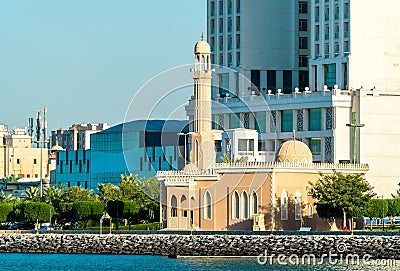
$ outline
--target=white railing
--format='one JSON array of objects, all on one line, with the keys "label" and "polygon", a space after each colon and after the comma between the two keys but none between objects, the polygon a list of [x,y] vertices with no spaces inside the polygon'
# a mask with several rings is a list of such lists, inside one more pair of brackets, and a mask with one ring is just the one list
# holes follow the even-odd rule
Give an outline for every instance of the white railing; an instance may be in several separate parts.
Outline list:
[{"label": "white railing", "polygon": [[369,168],[368,164],[353,164],[337,163],[339,164],[331,163],[293,163],[285,162],[287,163],[279,162],[247,162],[245,163],[218,163],[215,165],[215,169],[219,169],[242,168],[296,168],[319,169],[345,169],[364,170],[368,170]]},{"label": "white railing", "polygon": [[215,173],[213,168],[211,168],[206,170],[200,171],[158,171],[157,174],[158,177],[163,177],[161,176],[167,177],[174,176],[178,177],[189,176],[216,176],[216,173]]}]

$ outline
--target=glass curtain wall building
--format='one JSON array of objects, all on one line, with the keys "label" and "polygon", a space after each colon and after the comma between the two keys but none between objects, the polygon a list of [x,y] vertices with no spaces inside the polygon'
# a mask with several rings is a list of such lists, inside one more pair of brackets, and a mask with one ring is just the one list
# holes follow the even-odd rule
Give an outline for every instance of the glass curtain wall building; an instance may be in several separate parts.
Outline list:
[{"label": "glass curtain wall building", "polygon": [[120,180],[120,174],[131,174],[136,175],[140,178],[147,177],[145,178],[154,177],[157,170],[175,170],[183,168],[185,164],[184,145],[184,137],[178,133],[188,133],[188,122],[176,120],[138,120],[115,126],[101,132],[91,135],[91,150],[65,151],[57,153],[57,167],[54,176],[55,180],[51,180],[56,184],[63,184],[68,187],[73,186],[79,186],[97,191],[97,187],[99,183],[112,183],[117,184]]}]

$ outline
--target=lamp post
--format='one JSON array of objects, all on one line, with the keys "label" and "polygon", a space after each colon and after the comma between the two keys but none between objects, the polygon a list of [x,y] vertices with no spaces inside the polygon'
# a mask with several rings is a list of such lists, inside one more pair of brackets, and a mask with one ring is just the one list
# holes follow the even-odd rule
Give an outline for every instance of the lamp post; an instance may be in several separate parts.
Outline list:
[{"label": "lamp post", "polygon": [[105,211],[100,219],[100,230],[99,232],[101,236],[102,232],[102,223],[104,219],[110,219],[110,235],[111,233],[111,218],[107,212]]},{"label": "lamp post", "polygon": [[353,163],[354,165],[357,161],[357,148],[358,144],[357,139],[357,128],[360,128],[365,126],[365,124],[359,124],[349,123],[351,124],[346,124],[347,127],[354,128],[354,139],[352,143],[353,147],[352,149],[353,155]]}]

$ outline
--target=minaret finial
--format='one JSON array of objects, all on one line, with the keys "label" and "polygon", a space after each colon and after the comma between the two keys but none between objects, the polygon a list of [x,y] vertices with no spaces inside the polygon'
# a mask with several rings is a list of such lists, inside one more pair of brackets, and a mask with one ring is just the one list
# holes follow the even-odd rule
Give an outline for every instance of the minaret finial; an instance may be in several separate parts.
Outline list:
[{"label": "minaret finial", "polygon": [[202,31],[201,40],[204,41],[204,30]]}]

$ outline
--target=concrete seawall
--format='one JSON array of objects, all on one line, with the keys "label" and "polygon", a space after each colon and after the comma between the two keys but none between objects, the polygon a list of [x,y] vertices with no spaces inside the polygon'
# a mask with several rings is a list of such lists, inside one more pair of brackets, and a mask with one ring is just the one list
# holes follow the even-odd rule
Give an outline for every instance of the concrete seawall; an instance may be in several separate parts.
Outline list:
[{"label": "concrete seawall", "polygon": [[257,256],[267,251],[269,255],[274,254],[296,255],[313,254],[318,257],[325,253],[356,254],[360,256],[368,254],[375,258],[383,258],[400,259],[400,236],[359,236],[313,235],[198,235],[160,234],[122,234],[118,235],[76,234],[2,234],[0,238],[0,252],[17,253],[62,253],[97,254],[143,254],[166,255],[209,256]]}]

